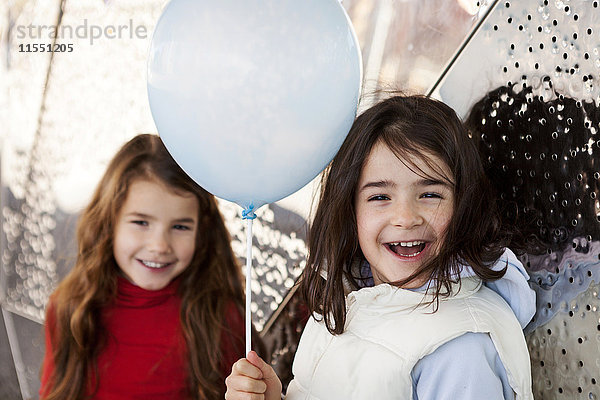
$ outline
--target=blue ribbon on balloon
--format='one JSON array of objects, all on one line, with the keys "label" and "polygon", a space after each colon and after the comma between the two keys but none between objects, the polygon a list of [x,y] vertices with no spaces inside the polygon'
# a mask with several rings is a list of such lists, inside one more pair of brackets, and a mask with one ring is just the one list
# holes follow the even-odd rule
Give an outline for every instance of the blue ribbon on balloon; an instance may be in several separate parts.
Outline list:
[{"label": "blue ribbon on balloon", "polygon": [[256,218],[257,216],[254,212],[254,205],[252,204],[251,203],[248,207],[242,210],[242,219],[248,220],[246,219],[252,220]]}]

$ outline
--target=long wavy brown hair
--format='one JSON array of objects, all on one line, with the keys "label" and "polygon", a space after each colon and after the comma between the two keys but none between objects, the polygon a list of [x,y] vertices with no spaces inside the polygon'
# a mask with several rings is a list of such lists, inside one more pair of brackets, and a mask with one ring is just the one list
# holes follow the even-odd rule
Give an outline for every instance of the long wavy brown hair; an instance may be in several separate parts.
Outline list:
[{"label": "long wavy brown hair", "polygon": [[[417,172],[422,173],[411,159],[413,157],[422,161],[452,186],[455,197],[453,215],[449,224],[439,254],[406,279],[390,283],[401,287],[420,277],[427,277],[437,305],[441,296],[447,296],[460,271],[461,263],[468,263],[482,280],[494,280],[503,276],[506,270],[494,271],[488,267],[498,259],[510,239],[510,232],[502,226],[489,182],[486,178],[480,157],[463,124],[454,111],[442,102],[421,95],[390,97],[368,109],[356,119],[339,151],[323,174],[320,199],[309,234],[309,257],[301,282],[300,291],[310,311],[322,315],[331,334],[343,333],[346,318],[345,309],[344,279],[358,289],[360,276],[353,272],[352,264],[366,261],[358,243],[355,197],[361,171],[374,145],[379,142],[385,144],[404,162],[412,164]],[[433,154],[447,165],[452,175],[448,176],[427,154]],[[321,274],[326,271],[326,280]]]},{"label": "long wavy brown hair", "polygon": [[179,193],[192,193],[198,200],[199,206],[196,248],[191,264],[180,275],[179,293],[181,300],[180,320],[188,351],[190,397],[197,399],[212,399],[221,396],[221,356],[220,343],[225,305],[233,301],[241,312],[243,308],[243,290],[241,282],[241,273],[230,245],[230,237],[218,208],[215,198],[190,179],[173,160],[158,136],[145,134],[137,136],[124,145],[111,161],[89,204],[80,217],[77,228],[78,254],[75,266],[60,284],[51,299],[56,323],[53,347],[54,373],[49,380],[49,387],[45,389],[45,399],[80,399],[90,392],[90,383],[96,375],[97,359],[106,335],[100,324],[101,309],[116,298],[118,267],[113,255],[113,239],[116,219],[131,184],[137,179],[158,180]]}]

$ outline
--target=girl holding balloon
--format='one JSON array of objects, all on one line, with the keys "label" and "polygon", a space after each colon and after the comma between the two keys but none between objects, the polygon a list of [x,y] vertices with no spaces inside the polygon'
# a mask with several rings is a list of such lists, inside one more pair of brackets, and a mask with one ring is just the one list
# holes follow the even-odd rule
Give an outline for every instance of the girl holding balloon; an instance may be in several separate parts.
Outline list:
[{"label": "girl holding balloon", "polygon": [[[294,378],[287,389],[287,399],[532,399],[529,355],[522,330],[535,313],[535,295],[527,283],[527,275],[520,262],[506,246],[511,243],[511,234],[502,225],[476,149],[455,112],[441,102],[422,96],[396,96],[376,104],[357,118],[339,151],[324,174],[321,196],[309,237],[309,258],[301,282],[300,290],[312,315],[303,332],[293,365]],[[251,399],[279,400],[282,385],[271,367],[251,351],[246,357],[236,362],[227,381],[226,400]]]},{"label": "girl holding balloon", "polygon": [[41,399],[222,399],[225,389],[223,382],[232,365],[244,352],[243,292],[239,269],[230,245],[230,239],[214,197],[191,180],[172,159],[157,135],[139,135],[125,144],[111,161],[89,204],[80,217],[77,233],[79,251],[75,266],[52,295],[47,309],[46,328],[46,353],[43,361]]}]

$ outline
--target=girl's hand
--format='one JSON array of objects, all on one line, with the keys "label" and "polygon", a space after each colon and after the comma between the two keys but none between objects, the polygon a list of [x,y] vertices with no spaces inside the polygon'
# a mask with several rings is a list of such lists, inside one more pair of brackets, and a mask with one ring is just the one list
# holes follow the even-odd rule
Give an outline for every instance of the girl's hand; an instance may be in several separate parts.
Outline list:
[{"label": "girl's hand", "polygon": [[280,400],[281,396],[282,384],[271,366],[265,362],[252,350],[246,358],[240,359],[233,365],[231,374],[227,377],[225,381],[227,388],[225,396],[225,400]]}]

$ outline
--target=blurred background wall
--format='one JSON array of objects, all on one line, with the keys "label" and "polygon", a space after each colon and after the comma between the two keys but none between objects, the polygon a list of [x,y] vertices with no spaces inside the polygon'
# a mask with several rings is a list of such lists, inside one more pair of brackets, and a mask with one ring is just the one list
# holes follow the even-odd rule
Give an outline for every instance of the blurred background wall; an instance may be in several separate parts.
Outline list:
[{"label": "blurred background wall", "polygon": [[[0,5],[0,281],[0,399],[37,399],[40,366],[43,350],[42,324],[47,297],[73,265],[75,245],[72,235],[77,217],[115,150],[137,133],[155,131],[146,96],[146,58],[152,32],[165,0],[4,0]],[[598,104],[595,80],[600,68],[599,49],[600,33],[598,1],[521,0],[517,1],[429,0],[343,0],[362,47],[364,70],[362,109],[378,98],[377,90],[399,89],[413,93],[432,93],[457,108],[465,118],[471,105],[497,87],[528,84],[537,91],[544,90],[544,77],[552,76],[556,98],[564,86],[569,97]],[[585,160],[551,176],[555,186],[583,187],[577,194],[534,192],[513,199],[519,208],[542,209],[537,234],[547,238],[550,253],[540,256],[523,256],[539,298],[537,320],[528,329],[528,340],[532,354],[536,398],[593,399],[600,395],[596,380],[600,379],[598,299],[598,207],[597,114],[590,112],[576,121],[585,131],[587,143],[561,142],[567,154],[588,155]],[[298,193],[259,210],[259,218],[255,221],[253,251],[253,321],[267,342],[279,372],[286,374],[301,329],[297,303],[289,292],[304,265],[306,228],[316,184],[312,183]],[[223,201],[220,206],[233,236],[233,247],[243,263],[245,238],[239,207]],[[514,174],[505,176],[505,182],[518,182],[517,188],[531,187],[522,175],[538,168],[552,168],[538,161],[525,168],[519,163],[503,163]],[[92,25],[104,28],[128,26],[119,37],[95,39],[76,34],[78,28]],[[72,45],[73,52],[27,52],[27,44]],[[71,37],[48,38],[50,26],[70,28],[76,33]],[[488,148],[510,154],[510,149],[501,146],[503,134],[493,133]],[[544,236],[539,232],[554,215],[566,223],[550,227],[557,235]],[[553,128],[545,135],[537,135],[532,147],[553,139]],[[581,219],[576,230],[572,223],[578,214],[589,216]],[[562,213],[560,209],[575,209],[575,217]],[[519,158],[533,152],[519,147]]]}]

